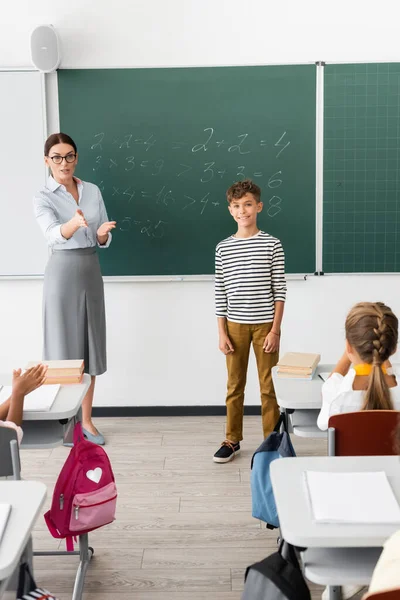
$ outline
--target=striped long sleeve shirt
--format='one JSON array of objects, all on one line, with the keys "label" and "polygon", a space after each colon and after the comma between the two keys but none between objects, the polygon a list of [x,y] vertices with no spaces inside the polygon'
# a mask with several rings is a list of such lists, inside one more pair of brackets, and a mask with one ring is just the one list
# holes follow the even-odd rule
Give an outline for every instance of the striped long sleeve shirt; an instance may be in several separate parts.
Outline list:
[{"label": "striped long sleeve shirt", "polygon": [[285,260],[283,249],[279,240],[262,231],[251,238],[236,238],[231,236],[218,244],[216,248],[215,261],[215,291],[216,313],[217,317],[225,317],[231,322],[254,324],[272,322],[274,318],[274,302],[286,300]]}]

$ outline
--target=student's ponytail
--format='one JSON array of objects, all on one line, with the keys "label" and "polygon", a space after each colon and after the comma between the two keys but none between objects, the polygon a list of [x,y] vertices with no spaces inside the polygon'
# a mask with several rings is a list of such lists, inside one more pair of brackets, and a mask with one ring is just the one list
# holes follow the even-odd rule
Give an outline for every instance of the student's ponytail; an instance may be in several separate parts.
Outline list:
[{"label": "student's ponytail", "polygon": [[373,366],[369,379],[362,410],[393,410],[393,405],[390,392],[381,365],[396,351],[398,335],[398,320],[389,307],[381,303],[359,303],[351,310],[346,320],[346,337],[349,343],[359,355],[364,362]]}]

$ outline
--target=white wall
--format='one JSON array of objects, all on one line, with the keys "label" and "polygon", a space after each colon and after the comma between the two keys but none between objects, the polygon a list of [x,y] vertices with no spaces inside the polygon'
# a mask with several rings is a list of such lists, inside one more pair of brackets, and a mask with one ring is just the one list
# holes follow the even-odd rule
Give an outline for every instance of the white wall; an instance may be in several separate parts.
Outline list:
[{"label": "white wall", "polygon": [[[44,0],[3,0],[0,34],[0,68],[29,66],[29,32],[37,24],[52,23],[61,35],[63,50],[62,67],[158,66],[244,64],[326,61],[400,61],[397,26],[399,9],[396,0],[376,2],[368,0],[362,3],[339,0],[331,4],[313,0],[269,2],[265,0],[171,0],[167,2],[160,0],[113,0],[74,0],[61,4]],[[192,405],[223,404],[225,391],[225,359],[218,353],[215,320],[213,314],[213,286],[211,282],[184,282],[180,283],[106,283],[109,372],[99,379],[96,405]],[[281,350],[320,351],[325,362],[334,361],[342,351],[344,317],[350,306],[359,300],[384,300],[400,315],[399,277],[375,275],[312,278],[307,281],[290,281]],[[0,358],[1,372],[22,364],[41,354],[41,281],[0,281]],[[259,402],[253,363],[250,368],[247,402],[253,404]],[[57,98],[50,96],[48,111],[51,125],[56,126]],[[22,242],[29,253],[29,241]]]}]

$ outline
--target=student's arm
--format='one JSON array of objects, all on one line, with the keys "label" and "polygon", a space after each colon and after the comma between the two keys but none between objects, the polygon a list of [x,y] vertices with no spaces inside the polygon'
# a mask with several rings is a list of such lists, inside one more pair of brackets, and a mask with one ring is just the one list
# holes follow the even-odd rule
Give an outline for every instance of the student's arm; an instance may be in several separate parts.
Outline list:
[{"label": "student's arm", "polygon": [[24,400],[25,396],[42,385],[46,379],[47,366],[39,364],[29,369],[23,374],[21,374],[21,369],[13,370],[12,391],[10,398],[0,405],[0,420],[10,421],[20,426],[22,422]]},{"label": "student's arm", "polygon": [[282,301],[276,301],[274,305],[274,318],[272,327],[270,332],[266,337],[263,345],[264,351],[268,353],[275,352],[279,350],[280,339],[281,325],[283,317],[285,303]]},{"label": "student's arm", "polygon": [[348,372],[350,368],[351,364],[351,362],[346,351],[344,353],[333,370],[332,370],[331,374],[336,373],[338,373],[344,377]]},{"label": "student's arm", "polygon": [[226,324],[227,319],[224,317],[218,317],[217,320],[218,325],[219,343],[219,348],[222,353],[226,355],[234,352],[234,348],[227,333]]},{"label": "student's arm", "polygon": [[281,243],[277,241],[273,249],[271,267],[271,283],[274,300],[274,318],[272,327],[270,333],[266,336],[263,347],[265,352],[275,352],[279,350],[281,327],[282,322],[287,289],[285,275],[285,257]]},{"label": "student's arm", "polygon": [[219,251],[217,248],[215,255],[215,301],[217,321],[218,325],[219,343],[219,349],[225,355],[234,351],[233,346],[228,336],[226,326],[227,318],[227,299],[224,281],[222,262],[222,259]]}]

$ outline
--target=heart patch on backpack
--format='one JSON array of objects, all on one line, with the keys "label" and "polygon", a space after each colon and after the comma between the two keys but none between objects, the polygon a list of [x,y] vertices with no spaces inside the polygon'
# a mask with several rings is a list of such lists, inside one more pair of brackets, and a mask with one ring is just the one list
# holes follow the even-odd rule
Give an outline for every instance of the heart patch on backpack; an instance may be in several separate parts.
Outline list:
[{"label": "heart patch on backpack", "polygon": [[86,472],[86,477],[90,480],[98,484],[102,476],[102,469],[99,467],[98,467],[93,470],[90,470]]}]

